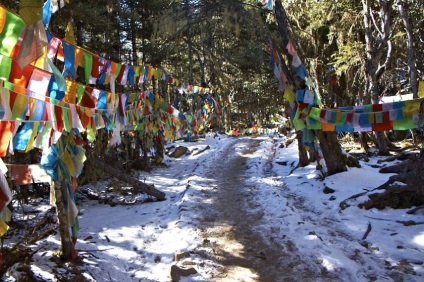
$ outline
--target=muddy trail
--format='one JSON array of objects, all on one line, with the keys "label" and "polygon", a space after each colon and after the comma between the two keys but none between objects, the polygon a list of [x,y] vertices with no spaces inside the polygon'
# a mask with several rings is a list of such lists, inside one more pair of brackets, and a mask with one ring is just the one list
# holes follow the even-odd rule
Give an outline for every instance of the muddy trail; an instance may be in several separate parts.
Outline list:
[{"label": "muddy trail", "polygon": [[[274,241],[272,232],[263,230],[259,231],[254,229],[263,221],[263,215],[260,211],[252,214],[252,210],[258,209],[258,205],[254,199],[255,184],[246,182],[247,159],[254,153],[261,141],[245,138],[234,142],[223,150],[208,169],[205,176],[209,180],[195,184],[204,187],[204,200],[198,207],[202,213],[197,222],[200,234],[203,239],[202,247],[198,249],[198,253],[205,261],[209,261],[214,270],[211,275],[214,281],[317,281],[321,280],[332,281],[332,277],[326,277],[326,273],[317,273],[315,268],[309,265],[293,248],[289,241],[283,246]],[[264,175],[270,173],[272,165],[271,160],[261,168]]]}]

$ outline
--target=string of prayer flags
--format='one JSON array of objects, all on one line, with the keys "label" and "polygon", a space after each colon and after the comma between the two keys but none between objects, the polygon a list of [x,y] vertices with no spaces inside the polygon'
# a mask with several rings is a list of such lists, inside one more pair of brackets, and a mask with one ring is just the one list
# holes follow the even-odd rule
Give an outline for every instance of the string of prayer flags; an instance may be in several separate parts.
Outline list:
[{"label": "string of prayer flags", "polygon": [[324,131],[334,131],[357,132],[376,131],[399,130],[405,130],[419,127],[418,123],[420,116],[419,110],[423,99],[393,102],[381,104],[376,104],[354,107],[344,107],[336,109],[321,109],[314,107],[306,111],[298,108],[294,117],[294,124],[297,130],[304,128],[305,124],[302,118],[306,121],[307,127],[311,129],[321,129]]}]

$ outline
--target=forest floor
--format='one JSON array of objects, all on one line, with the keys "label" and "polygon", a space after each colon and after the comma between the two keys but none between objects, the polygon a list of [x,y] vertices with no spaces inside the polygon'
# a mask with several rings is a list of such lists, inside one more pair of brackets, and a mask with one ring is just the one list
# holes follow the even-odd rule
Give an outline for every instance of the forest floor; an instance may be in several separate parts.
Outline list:
[{"label": "forest floor", "polygon": [[[112,180],[82,186],[77,189],[80,231],[76,246],[79,256],[75,262],[63,262],[57,259],[61,241],[50,220],[42,226],[51,228],[36,242],[31,242],[27,258],[14,265],[1,277],[5,281],[22,281],[24,273],[30,272],[32,281],[246,281],[390,281],[422,281],[424,274],[424,210],[409,215],[406,209],[364,210],[357,205],[368,199],[367,195],[352,197],[365,191],[371,192],[393,174],[379,174],[378,156],[367,161],[361,160],[361,167],[323,179],[315,164],[296,169],[297,159],[297,143],[282,147],[286,139],[273,136],[231,138],[223,135],[211,135],[196,142],[177,142],[171,146],[188,146],[188,152],[177,159],[166,157],[163,166],[158,166],[150,172],[134,172],[133,176],[147,183],[153,183],[156,188],[166,193],[166,201],[157,202]],[[16,226],[27,226],[23,229],[11,228],[4,238],[4,247],[8,249],[34,230],[28,221],[40,222],[53,212],[46,199],[38,199],[20,207],[16,211],[25,210],[25,215],[14,214]],[[98,200],[88,199],[88,194],[97,196]]]}]

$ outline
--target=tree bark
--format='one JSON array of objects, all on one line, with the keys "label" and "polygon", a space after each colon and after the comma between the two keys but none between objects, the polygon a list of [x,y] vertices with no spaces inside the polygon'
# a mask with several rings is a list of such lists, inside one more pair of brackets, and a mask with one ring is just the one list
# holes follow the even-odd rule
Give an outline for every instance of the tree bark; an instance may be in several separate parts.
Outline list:
[{"label": "tree bark", "polygon": [[325,162],[327,166],[327,174],[332,175],[341,172],[347,171],[347,156],[343,154],[340,144],[337,139],[336,133],[332,132],[324,132],[318,129],[316,132],[317,139],[318,138]]},{"label": "tree bark", "polygon": [[400,16],[405,26],[405,29],[407,37],[408,58],[408,62],[410,78],[410,83],[414,99],[418,98],[417,75],[417,70],[416,66],[414,50],[413,41],[413,33],[408,19],[406,10],[405,9],[404,4],[402,0],[397,0],[397,3],[399,11]]},{"label": "tree bark", "polygon": [[191,29],[190,10],[190,2],[191,1],[187,0],[185,2],[186,9],[187,25],[187,32],[188,46],[188,50],[189,70],[189,84],[193,84],[194,83],[193,76],[193,68],[192,49],[192,44]]},{"label": "tree bark", "polygon": [[64,204],[63,197],[62,189],[63,181],[58,182],[54,182],[54,187],[51,187],[51,189],[54,188],[55,196],[55,202],[56,208],[60,234],[61,242],[62,258],[67,261],[72,259],[71,244],[71,236],[69,230],[69,226],[67,214]]},{"label": "tree bark", "polygon": [[299,160],[299,162],[298,166],[300,167],[304,167],[310,164],[310,160],[308,157],[308,155],[305,147],[303,143],[302,142],[302,131],[297,131],[296,133],[296,137],[298,141]]}]

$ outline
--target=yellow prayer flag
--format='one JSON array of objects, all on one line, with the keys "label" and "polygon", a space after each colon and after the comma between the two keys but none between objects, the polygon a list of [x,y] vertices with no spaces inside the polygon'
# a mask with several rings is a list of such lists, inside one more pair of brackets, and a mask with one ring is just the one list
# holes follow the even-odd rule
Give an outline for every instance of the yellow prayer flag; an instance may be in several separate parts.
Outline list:
[{"label": "yellow prayer flag", "polygon": [[48,65],[45,59],[46,59],[48,53],[47,52],[47,45],[43,47],[42,46],[43,53],[38,59],[30,64],[36,67],[44,70],[48,70]]},{"label": "yellow prayer flag", "polygon": [[336,115],[335,122],[337,123],[342,121],[342,112],[340,111],[336,111]]},{"label": "yellow prayer flag", "polygon": [[419,81],[418,90],[418,97],[423,98],[424,96],[424,81]]},{"label": "yellow prayer flag", "polygon": [[75,65],[76,71],[79,66],[81,66],[82,68],[83,64],[84,50],[80,48],[77,45],[75,48]]},{"label": "yellow prayer flag", "polygon": [[413,113],[417,113],[419,112],[420,104],[421,100],[408,100],[404,102],[406,103],[405,104],[403,110],[403,114],[406,115],[412,115]]},{"label": "yellow prayer flag", "polygon": [[29,141],[26,147],[25,152],[28,152],[34,148],[34,142],[36,137],[38,133],[39,122],[34,122],[33,125],[32,133],[29,139]]},{"label": "yellow prayer flag", "polygon": [[0,238],[6,233],[9,228],[9,226],[2,220],[0,220]]},{"label": "yellow prayer flag", "polygon": [[40,0],[21,0],[19,4],[19,15],[25,23],[26,25],[30,25],[42,20],[43,11],[43,7],[44,1]]},{"label": "yellow prayer flag", "polygon": [[290,104],[294,103],[296,94],[294,92],[292,88],[290,87],[286,87],[286,89],[284,91],[284,97]]},{"label": "yellow prayer flag", "polygon": [[368,116],[368,120],[370,124],[374,124],[375,122],[375,117],[374,113],[369,113]]},{"label": "yellow prayer flag", "polygon": [[72,22],[68,22],[68,23],[65,34],[65,39],[67,42],[75,45],[76,43],[75,37],[74,30]]},{"label": "yellow prayer flag", "polygon": [[65,165],[69,172],[70,176],[74,176],[75,178],[75,170],[70,153],[69,153],[66,149],[60,157],[60,159],[64,165]]},{"label": "yellow prayer flag", "polygon": [[64,101],[65,102],[73,104],[77,103],[76,102],[76,91],[77,85],[76,81],[66,80],[67,90],[65,94]]}]

